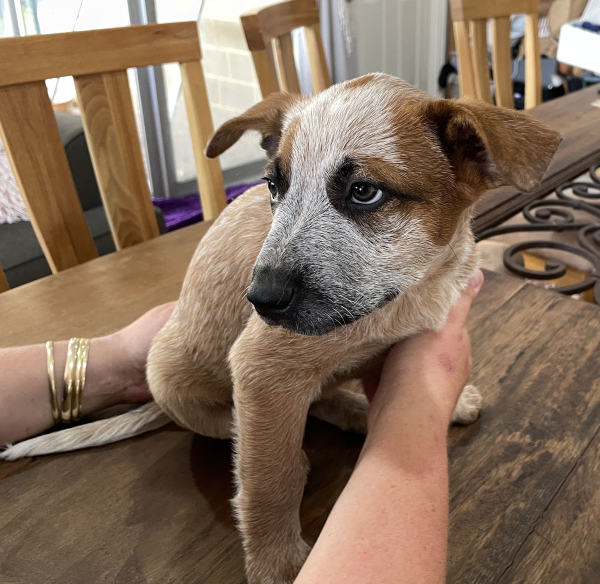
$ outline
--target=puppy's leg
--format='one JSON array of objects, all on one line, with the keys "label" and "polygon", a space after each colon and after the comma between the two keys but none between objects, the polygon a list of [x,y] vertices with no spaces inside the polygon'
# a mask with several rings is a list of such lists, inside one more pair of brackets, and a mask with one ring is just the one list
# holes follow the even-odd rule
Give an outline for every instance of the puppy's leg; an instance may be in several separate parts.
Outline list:
[{"label": "puppy's leg", "polygon": [[[368,401],[362,390],[362,383],[358,380],[354,380],[324,391],[322,396],[312,404],[309,410],[309,414],[337,426],[343,430],[351,430],[365,435],[367,431],[367,415],[369,406]],[[351,388],[351,384],[360,386]],[[360,389],[360,393],[354,390]]]},{"label": "puppy's leg", "polygon": [[235,422],[235,468],[238,490],[233,503],[237,514],[244,547],[248,584],[292,584],[309,551],[309,546],[302,540],[299,516],[299,509],[306,480],[306,465],[302,447],[305,424],[310,404],[319,389],[319,383],[305,363],[298,363],[298,349],[290,346],[299,341],[281,329],[269,329],[261,321],[250,324],[236,342],[230,354],[230,365],[234,382]]},{"label": "puppy's leg", "polygon": [[[232,433],[232,390],[228,375],[222,380],[210,372],[201,359],[193,359],[180,344],[176,335],[171,332],[167,326],[155,337],[148,357],[147,376],[149,387],[154,398],[163,411],[176,423],[201,435],[221,439],[230,438]],[[226,371],[225,363],[222,368]]]},{"label": "puppy's leg", "polygon": [[456,423],[466,425],[473,423],[478,418],[482,405],[482,398],[476,387],[472,385],[467,385],[463,390],[454,410],[451,420],[452,423]]}]

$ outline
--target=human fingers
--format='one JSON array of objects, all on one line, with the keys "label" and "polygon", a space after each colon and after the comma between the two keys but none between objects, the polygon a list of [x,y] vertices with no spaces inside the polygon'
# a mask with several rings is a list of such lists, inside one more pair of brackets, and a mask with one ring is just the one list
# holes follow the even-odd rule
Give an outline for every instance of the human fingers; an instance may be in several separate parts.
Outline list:
[{"label": "human fingers", "polygon": [[481,270],[478,268],[469,281],[467,287],[463,292],[461,296],[449,314],[448,319],[448,323],[459,327],[463,327],[465,323],[473,301],[477,296],[484,282],[484,277]]}]

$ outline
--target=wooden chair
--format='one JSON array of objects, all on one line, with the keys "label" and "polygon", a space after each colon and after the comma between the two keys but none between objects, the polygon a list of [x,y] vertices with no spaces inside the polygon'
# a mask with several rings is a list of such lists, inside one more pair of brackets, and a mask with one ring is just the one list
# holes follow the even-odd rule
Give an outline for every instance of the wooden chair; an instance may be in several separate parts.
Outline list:
[{"label": "wooden chair", "polygon": [[[45,79],[73,75],[88,145],[111,230],[118,250],[158,236],[159,232],[144,168],[126,69],[175,62],[179,62],[185,100],[191,132],[204,218],[213,219],[227,205],[219,162],[205,158],[204,147],[213,130],[201,62],[201,54],[196,22],[184,22],[4,39],[0,39],[0,135],[40,244],[53,272],[57,272],[97,257],[97,252],[82,210],[61,141],[45,83]],[[0,289],[7,286],[4,274],[0,268]]]},{"label": "wooden chair", "polygon": [[541,67],[538,25],[539,0],[450,0],[450,4],[459,68],[459,81],[462,95],[473,95],[489,103],[493,103],[490,87],[487,41],[487,20],[492,19],[492,56],[497,105],[514,109],[513,91],[511,71],[510,14],[525,13],[526,22],[525,41],[526,80],[525,85],[525,108],[529,109],[541,103],[542,96],[541,79]]},{"label": "wooden chair", "polygon": [[291,30],[303,27],[306,40],[314,94],[330,87],[331,82],[323,47],[319,24],[319,11],[315,0],[287,0],[245,12],[241,17],[241,22],[254,63],[262,95],[266,97],[273,92],[301,93],[294,58]]}]

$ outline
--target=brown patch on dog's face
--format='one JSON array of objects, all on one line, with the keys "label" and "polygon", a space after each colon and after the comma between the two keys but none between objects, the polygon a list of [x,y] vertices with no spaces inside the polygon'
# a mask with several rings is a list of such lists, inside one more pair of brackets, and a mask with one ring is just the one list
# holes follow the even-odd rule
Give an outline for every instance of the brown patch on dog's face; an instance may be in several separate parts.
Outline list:
[{"label": "brown patch on dog's face", "polygon": [[[290,121],[285,128],[285,132],[281,139],[276,153],[270,159],[265,168],[265,177],[278,186],[278,196],[280,199],[284,197],[289,187],[291,178],[291,170],[293,145],[294,137],[299,125],[299,120],[296,118]],[[272,203],[277,202],[272,196]]]}]

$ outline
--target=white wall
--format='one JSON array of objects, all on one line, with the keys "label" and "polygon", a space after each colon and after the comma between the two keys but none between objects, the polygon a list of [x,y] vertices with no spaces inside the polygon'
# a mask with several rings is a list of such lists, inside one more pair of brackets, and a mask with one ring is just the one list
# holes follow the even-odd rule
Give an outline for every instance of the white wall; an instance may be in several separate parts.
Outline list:
[{"label": "white wall", "polygon": [[433,95],[439,95],[437,80],[441,68],[445,61],[446,49],[447,0],[353,0],[356,61],[358,75],[379,71],[397,76]]}]

